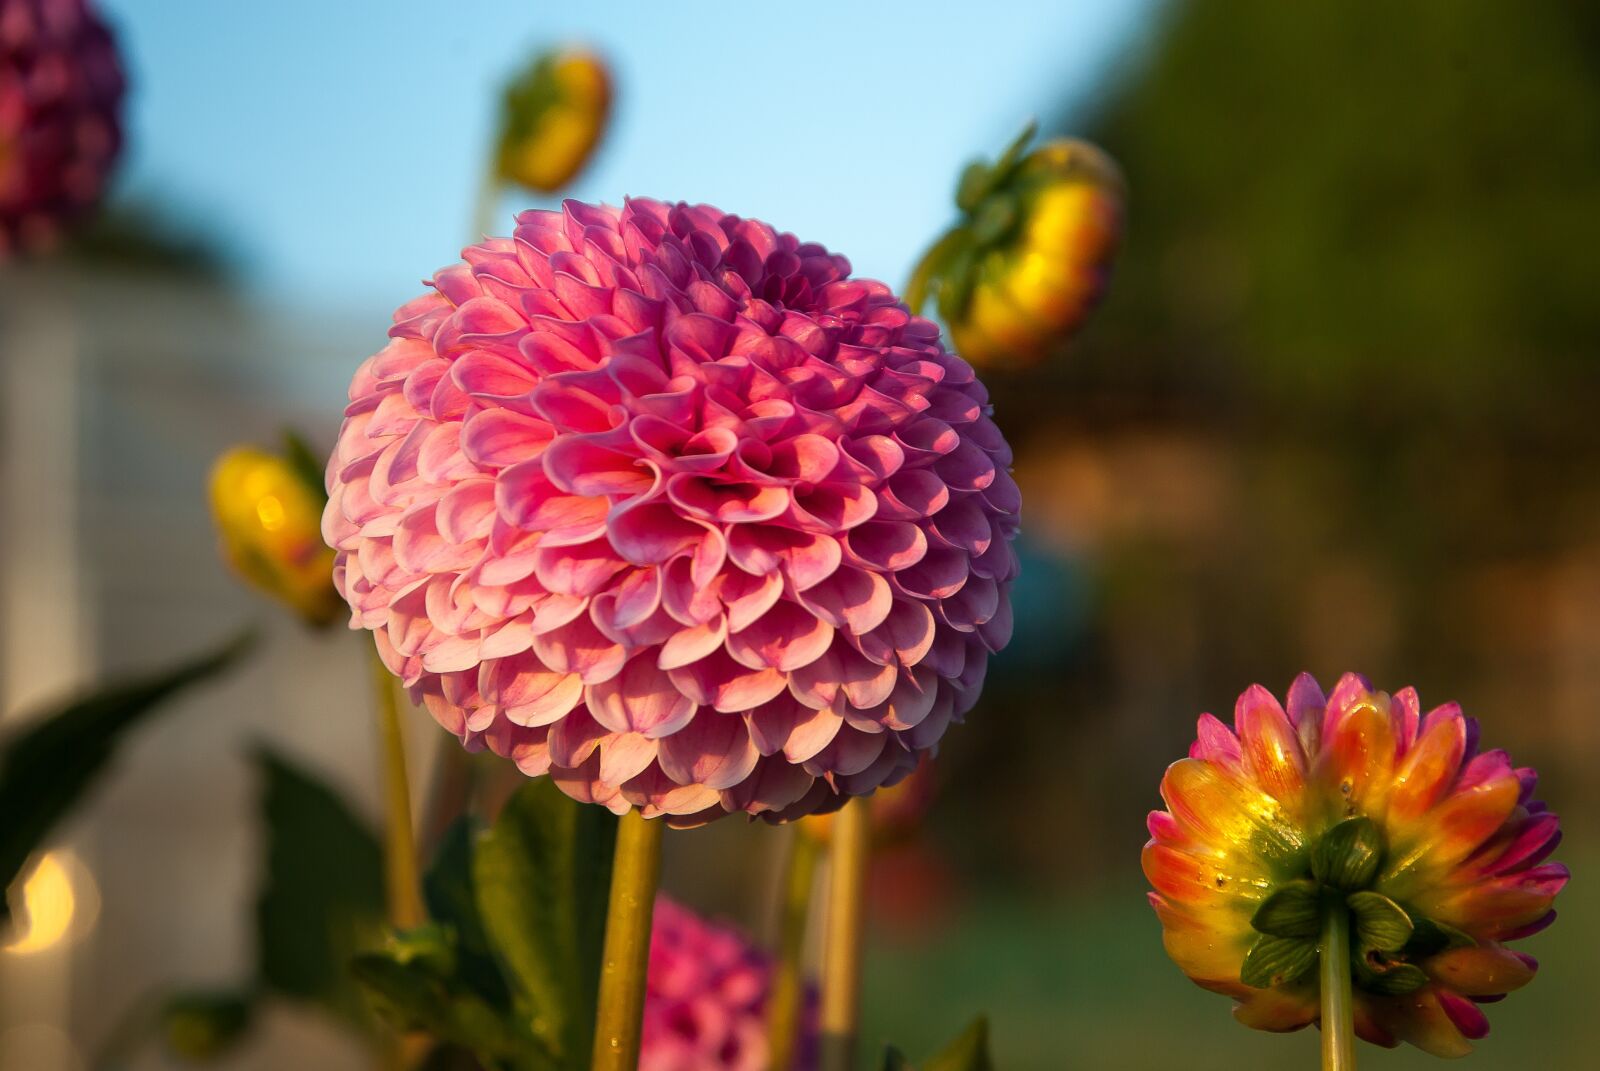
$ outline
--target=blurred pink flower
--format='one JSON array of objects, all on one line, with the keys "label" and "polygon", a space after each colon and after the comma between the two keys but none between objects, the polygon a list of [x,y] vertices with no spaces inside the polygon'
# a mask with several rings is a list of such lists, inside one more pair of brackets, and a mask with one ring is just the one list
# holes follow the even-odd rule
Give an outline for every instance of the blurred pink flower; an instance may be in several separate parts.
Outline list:
[{"label": "blurred pink flower", "polygon": [[98,202],[120,147],[119,113],[125,86],[114,40],[95,11],[83,0],[0,0],[0,256],[50,245],[67,223]]},{"label": "blurred pink flower", "polygon": [[1417,693],[1409,687],[1391,696],[1348,673],[1325,699],[1315,679],[1302,674],[1289,689],[1287,708],[1258,684],[1239,697],[1232,729],[1206,713],[1188,757],[1170,766],[1160,788],[1168,809],[1151,813],[1143,863],[1169,955],[1198,985],[1236,998],[1235,1017],[1258,1030],[1294,1030],[1320,1019],[1316,917],[1335,897],[1358,917],[1352,957],[1357,1034],[1388,1047],[1404,1040],[1440,1057],[1464,1055],[1490,1028],[1482,1007],[1531,981],[1538,963],[1505,943],[1541,930],[1555,918],[1552,901],[1569,879],[1566,866],[1544,862],[1560,840],[1559,820],[1533,797],[1538,777],[1499,750],[1479,751],[1477,726],[1452,702],[1422,714]]},{"label": "blurred pink flower", "polygon": [[335,581],[393,672],[463,744],[511,757],[528,776],[548,773],[573,797],[689,825],[741,810],[777,821],[826,810],[906,776],[977,699],[989,656],[1008,640],[1019,493],[1007,470],[1012,457],[969,365],[942,348],[935,325],[912,315],[883,283],[850,278],[847,260],[764,225],[706,207],[632,200],[622,210],[576,203],[520,215],[514,237],[476,244],[395,316],[391,342],[356,372],[340,440],[329,465],[324,535],[338,551]]},{"label": "blurred pink flower", "polygon": [[[655,904],[639,1071],[764,1071],[770,1064],[766,1004],[775,969],[771,959],[736,930],[707,921],[662,895]],[[817,1032],[815,988],[810,986],[793,1065],[796,1071],[811,1071],[816,1062]]]}]

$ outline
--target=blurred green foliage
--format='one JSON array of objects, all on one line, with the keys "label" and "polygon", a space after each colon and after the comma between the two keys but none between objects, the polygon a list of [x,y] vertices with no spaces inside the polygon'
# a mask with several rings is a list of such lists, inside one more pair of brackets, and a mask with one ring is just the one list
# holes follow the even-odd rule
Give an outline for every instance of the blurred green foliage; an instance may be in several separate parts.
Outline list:
[{"label": "blurred green foliage", "polygon": [[1092,359],[1137,365],[1172,382],[1210,381],[1266,422],[1301,422],[1323,412],[1408,422],[1450,414],[1503,427],[1538,424],[1593,399],[1600,377],[1591,344],[1600,332],[1600,303],[1592,299],[1593,251],[1600,243],[1600,7],[1578,0],[1512,6],[1495,0],[1283,4],[1265,0],[1172,4],[1158,18],[1145,55],[1087,118],[1088,129],[1123,164],[1133,193],[1130,243]]},{"label": "blurred green foliage", "polygon": [[127,681],[113,683],[26,722],[24,727],[0,741],[0,908],[0,928],[10,917],[9,889],[27,861],[105,771],[126,734],[162,708],[176,694],[229,668],[251,647],[252,637],[242,636],[179,666]]},{"label": "blurred green foliage", "polygon": [[[1201,709],[1223,714],[1252,680],[1280,689],[1303,668],[1331,684],[1340,672],[1359,669],[1387,689],[1415,683],[1428,705],[1456,698],[1485,723],[1485,737],[1546,772],[1545,791],[1555,809],[1600,812],[1592,793],[1580,800],[1584,756],[1593,754],[1593,633],[1600,625],[1592,563],[1600,560],[1600,439],[1593,422],[1600,405],[1600,304],[1589,294],[1600,233],[1600,6],[1569,0],[1521,6],[1488,0],[1282,4],[1266,0],[1166,3],[1099,95],[1056,128],[1095,139],[1119,161],[1129,182],[1128,233],[1104,306],[1075,345],[1038,373],[987,376],[1001,425],[1017,450],[1027,535],[1067,559],[1073,597],[1050,627],[997,658],[981,705],[946,751],[952,800],[935,817],[972,875],[1019,867],[1068,883],[1129,871],[1161,768],[1186,748]],[[1058,828],[1073,851],[1052,851],[1033,830]],[[1018,812],[1034,819],[996,836]]]}]

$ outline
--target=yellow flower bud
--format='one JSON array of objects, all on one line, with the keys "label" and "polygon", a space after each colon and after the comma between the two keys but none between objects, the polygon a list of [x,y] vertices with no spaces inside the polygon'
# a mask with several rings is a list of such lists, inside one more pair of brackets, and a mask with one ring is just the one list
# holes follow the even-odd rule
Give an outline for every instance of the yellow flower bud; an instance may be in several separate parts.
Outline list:
[{"label": "yellow flower bud", "polygon": [[1102,293],[1120,237],[1124,185],[1113,161],[1094,146],[1072,139],[1055,139],[1025,153],[1032,131],[1031,127],[996,163],[971,165],[963,176],[956,199],[965,217],[924,256],[908,289],[907,300],[914,312],[933,294],[958,352],[975,366],[1032,365],[1056,352],[1080,328]]},{"label": "yellow flower bud", "polygon": [[321,627],[337,619],[344,605],[332,582],[334,552],[321,539],[320,522],[325,496],[305,464],[297,465],[289,458],[241,445],[222,454],[212,468],[209,487],[211,510],[219,533],[223,557],[246,582],[290,606],[306,623]]},{"label": "yellow flower bud", "polygon": [[582,50],[561,49],[545,52],[507,88],[496,155],[496,170],[500,178],[542,193],[552,193],[564,187],[584,166],[604,131],[611,101],[611,81],[606,67],[598,57]]}]

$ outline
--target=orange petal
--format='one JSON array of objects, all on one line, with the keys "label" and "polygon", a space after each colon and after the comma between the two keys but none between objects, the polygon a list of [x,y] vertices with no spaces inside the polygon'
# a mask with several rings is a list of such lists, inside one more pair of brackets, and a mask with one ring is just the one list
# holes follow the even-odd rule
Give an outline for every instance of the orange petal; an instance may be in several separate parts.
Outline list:
[{"label": "orange petal", "polygon": [[1430,713],[1427,724],[1414,746],[1404,758],[1395,776],[1395,786],[1391,796],[1390,817],[1393,822],[1409,822],[1426,812],[1447,792],[1459,771],[1467,740],[1465,720],[1453,704]]},{"label": "orange petal", "polygon": [[1144,847],[1141,858],[1144,873],[1153,887],[1167,899],[1192,907],[1228,909],[1244,912],[1246,919],[1271,889],[1270,881],[1255,875],[1241,876],[1227,872],[1227,859],[1201,859],[1170,846],[1152,841]]},{"label": "orange petal", "polygon": [[1254,1029],[1276,1032],[1287,1032],[1300,1029],[1319,1019],[1318,990],[1314,980],[1308,984],[1303,982],[1294,986],[1269,989],[1253,989],[1240,999],[1233,1011],[1234,1017],[1241,1023]]},{"label": "orange petal", "polygon": [[1149,899],[1163,926],[1163,942],[1168,955],[1187,976],[1207,988],[1236,994],[1242,987],[1239,978],[1245,956],[1256,935],[1246,920],[1231,912],[1192,911],[1151,892]]},{"label": "orange petal", "polygon": [[1304,837],[1279,802],[1256,787],[1237,780],[1212,764],[1196,759],[1184,759],[1171,764],[1162,781],[1161,794],[1173,815],[1201,841],[1231,856],[1239,873],[1254,873],[1265,867],[1275,873],[1298,872],[1305,859]]},{"label": "orange petal", "polygon": [[1387,882],[1397,877],[1399,890],[1416,887],[1422,874],[1438,878],[1470,855],[1494,835],[1509,818],[1517,805],[1520,788],[1517,778],[1509,773],[1453,792],[1411,828],[1411,837],[1403,839],[1397,837],[1380,881]]},{"label": "orange petal", "polygon": [[1520,988],[1532,980],[1537,969],[1537,962],[1492,942],[1474,947],[1451,949],[1434,956],[1422,963],[1422,967],[1434,980],[1458,993],[1471,997],[1500,995]]},{"label": "orange petal", "polygon": [[1329,718],[1316,764],[1318,779],[1336,800],[1343,800],[1343,808],[1335,817],[1364,813],[1377,817],[1383,813],[1395,762],[1396,746],[1390,711],[1392,700],[1384,693],[1372,693]]}]

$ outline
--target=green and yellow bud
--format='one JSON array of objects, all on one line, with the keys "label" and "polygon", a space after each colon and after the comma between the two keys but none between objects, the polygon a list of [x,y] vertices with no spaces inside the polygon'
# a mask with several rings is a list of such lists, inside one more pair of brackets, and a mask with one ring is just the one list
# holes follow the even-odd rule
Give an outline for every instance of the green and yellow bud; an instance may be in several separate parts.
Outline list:
[{"label": "green and yellow bud", "polygon": [[1123,208],[1123,182],[1115,163],[1095,146],[1074,139],[1055,139],[1027,151],[1035,130],[1031,127],[995,162],[968,165],[955,195],[963,219],[937,241],[917,267],[907,292],[908,305],[917,312],[931,295],[957,352],[977,367],[1030,366],[1057,352],[1076,332],[1102,296],[1120,238]]},{"label": "green and yellow bud", "polygon": [[496,153],[496,176],[540,193],[554,193],[569,183],[587,162],[604,131],[611,104],[611,80],[605,64],[596,56],[584,50],[558,49],[543,53],[506,89]]},{"label": "green and yellow bud", "polygon": [[326,495],[316,477],[316,463],[297,441],[291,441],[288,453],[282,456],[249,446],[233,447],[218,458],[212,469],[209,484],[210,507],[221,539],[222,556],[246,582],[291,607],[307,623],[316,627],[329,624],[339,617],[344,605],[332,582],[334,551],[324,543],[319,526]]}]

